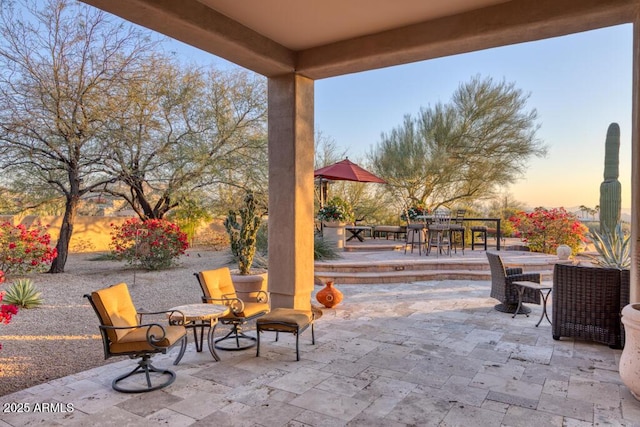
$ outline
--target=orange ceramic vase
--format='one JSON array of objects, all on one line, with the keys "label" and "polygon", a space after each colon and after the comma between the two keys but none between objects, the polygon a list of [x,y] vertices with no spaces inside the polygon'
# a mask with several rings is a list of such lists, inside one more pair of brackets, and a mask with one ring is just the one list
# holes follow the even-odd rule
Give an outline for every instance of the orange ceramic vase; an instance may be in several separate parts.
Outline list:
[{"label": "orange ceramic vase", "polygon": [[335,306],[340,303],[343,299],[343,294],[337,289],[333,287],[334,281],[327,281],[325,287],[316,294],[316,299],[327,308],[331,308]]}]

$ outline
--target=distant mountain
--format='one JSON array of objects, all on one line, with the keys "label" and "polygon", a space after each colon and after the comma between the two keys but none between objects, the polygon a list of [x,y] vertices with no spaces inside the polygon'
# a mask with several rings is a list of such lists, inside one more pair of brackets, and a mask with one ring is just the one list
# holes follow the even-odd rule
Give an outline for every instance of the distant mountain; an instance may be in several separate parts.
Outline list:
[{"label": "distant mountain", "polygon": [[[597,214],[593,215],[593,216],[580,211],[580,207],[578,206],[571,207],[565,208],[567,211],[573,213],[578,216],[578,218],[585,220],[599,220],[599,215]],[[631,222],[631,208],[622,208],[621,211],[621,218],[622,222]]]}]

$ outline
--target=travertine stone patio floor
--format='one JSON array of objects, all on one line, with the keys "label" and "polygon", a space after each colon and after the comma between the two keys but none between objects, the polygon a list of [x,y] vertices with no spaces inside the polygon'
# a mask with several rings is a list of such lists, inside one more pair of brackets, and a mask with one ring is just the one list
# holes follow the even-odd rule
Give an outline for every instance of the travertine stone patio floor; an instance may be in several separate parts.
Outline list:
[{"label": "travertine stone patio floor", "polygon": [[[334,309],[324,309],[324,316],[316,323],[316,346],[311,345],[310,328],[301,337],[301,360],[296,363],[294,337],[284,333],[276,343],[272,333],[263,334],[261,357],[255,358],[255,349],[238,352],[220,352],[222,362],[214,362],[208,352],[196,353],[191,343],[181,364],[175,368],[177,379],[170,387],[144,394],[121,394],[111,389],[110,380],[133,365],[128,359],[1,397],[1,409],[13,408],[8,403],[30,404],[31,413],[0,412],[0,426],[50,425],[113,426],[293,426],[539,426],[640,425],[640,405],[621,382],[617,369],[621,351],[601,345],[565,339],[554,341],[547,320],[535,327],[542,308],[534,305],[531,317],[512,317],[494,310],[487,281],[433,281],[400,284],[339,286],[345,300]],[[37,404],[58,402],[73,405],[73,412],[33,412]],[[174,349],[170,354],[153,358],[156,366],[170,366],[178,351]]]}]

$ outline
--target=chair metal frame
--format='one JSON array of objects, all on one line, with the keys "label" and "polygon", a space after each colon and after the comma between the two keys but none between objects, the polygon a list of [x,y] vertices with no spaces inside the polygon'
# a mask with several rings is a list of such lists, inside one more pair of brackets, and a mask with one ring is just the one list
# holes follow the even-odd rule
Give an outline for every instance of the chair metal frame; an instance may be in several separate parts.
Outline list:
[{"label": "chair metal frame", "polygon": [[442,252],[442,248],[446,248],[447,254],[451,257],[451,216],[449,211],[441,210],[436,210],[434,213],[432,222],[428,225],[427,232],[427,255],[430,255],[432,247],[437,248],[436,254],[437,258]]},{"label": "chair metal frame", "polygon": [[312,345],[315,345],[315,332],[314,328],[315,314],[313,310],[311,312],[311,318],[308,324],[301,327],[294,323],[275,319],[262,319],[257,322],[257,342],[256,357],[259,357],[260,353],[260,333],[264,331],[276,332],[276,336],[275,340],[277,343],[280,332],[291,333],[296,337],[296,361],[300,361],[299,350],[299,335],[311,326],[312,341]]},{"label": "chair metal frame", "polygon": [[[408,245],[412,246],[411,247],[411,253],[413,253],[414,247],[415,245],[419,245],[418,246],[419,255],[421,255],[422,248],[426,243],[424,239],[425,232],[426,226],[422,223],[408,223],[406,229],[406,236],[404,253],[406,254]],[[409,236],[411,236],[411,243],[409,240]],[[418,238],[416,243],[416,234]]]},{"label": "chair metal frame", "polygon": [[450,231],[450,235],[451,245],[457,255],[457,241],[456,236],[460,237],[462,253],[464,255],[466,235],[466,227],[464,224],[464,218],[466,214],[466,209],[457,209],[455,217],[451,218]]},{"label": "chair metal frame", "polygon": [[[215,298],[207,297],[204,283],[201,276],[201,272],[193,273],[201,288],[203,294],[201,298],[203,303],[212,303],[223,304],[229,306],[231,310],[230,314],[218,319],[219,324],[230,325],[231,329],[225,336],[215,339],[215,348],[228,351],[238,351],[247,349],[256,346],[257,338],[244,333],[243,326],[269,312],[269,308],[249,316],[239,316],[245,309],[245,301],[235,296],[230,296],[224,295],[223,298]],[[269,300],[269,294],[261,290],[256,292],[255,301],[261,303],[268,304]],[[235,340],[235,347],[220,344],[228,340]],[[247,341],[242,345],[241,340]]]},{"label": "chair metal frame", "polygon": [[[166,338],[166,328],[159,323],[142,323],[143,315],[157,315],[164,314],[177,317],[184,314],[174,310],[153,312],[137,312],[139,324],[132,326],[117,327],[105,324],[105,320],[96,305],[91,294],[84,294],[100,321],[99,327],[102,339],[105,360],[111,357],[120,356],[128,356],[132,359],[141,358],[135,368],[129,372],[119,376],[112,381],[112,389],[124,393],[139,393],[151,391],[166,387],[175,381],[177,375],[172,370],[156,368],[151,362],[152,355],[159,353],[165,354],[171,348],[178,344],[181,345],[179,356],[180,359],[186,350],[187,340],[186,329],[182,338],[169,346],[157,346]],[[146,340],[152,350],[114,352],[111,347],[112,343],[107,331],[140,329],[146,327]],[[136,374],[145,374],[146,388],[127,388],[118,383]],[[153,385],[150,373],[156,373],[167,377],[165,381]],[[160,336],[154,331],[161,331]]]},{"label": "chair metal frame", "polygon": [[[491,286],[490,297],[501,302],[494,307],[498,311],[511,314],[516,313],[520,299],[520,294],[518,288],[512,283],[516,281],[528,281],[538,283],[542,282],[540,273],[534,272],[525,273],[522,268],[505,268],[500,255],[487,250],[486,254],[488,259],[491,272]],[[535,289],[524,289],[522,295],[521,303],[541,304],[540,292]],[[531,309],[521,304],[520,309],[516,314],[526,314],[530,313]]]}]

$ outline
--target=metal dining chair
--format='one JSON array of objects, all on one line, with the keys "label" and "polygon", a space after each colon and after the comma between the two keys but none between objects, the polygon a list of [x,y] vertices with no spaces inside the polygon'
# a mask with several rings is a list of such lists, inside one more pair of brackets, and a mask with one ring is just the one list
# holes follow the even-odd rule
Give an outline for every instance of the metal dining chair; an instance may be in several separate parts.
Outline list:
[{"label": "metal dining chair", "polygon": [[427,255],[431,254],[431,249],[435,247],[437,257],[445,248],[447,254],[451,257],[451,240],[450,231],[451,233],[450,224],[451,218],[449,210],[436,210],[434,213],[432,222],[428,225],[427,240]]}]

